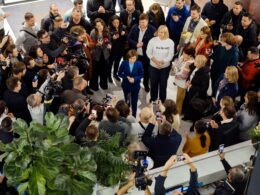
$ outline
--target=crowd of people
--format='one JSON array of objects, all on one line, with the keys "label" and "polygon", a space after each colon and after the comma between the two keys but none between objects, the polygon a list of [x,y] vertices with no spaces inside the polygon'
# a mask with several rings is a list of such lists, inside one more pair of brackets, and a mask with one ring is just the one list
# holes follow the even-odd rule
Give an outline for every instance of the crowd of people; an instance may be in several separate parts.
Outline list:
[{"label": "crowd of people", "polygon": [[[110,135],[121,134],[120,145],[124,147],[134,143],[138,144],[143,150],[147,150],[155,168],[163,166],[171,166],[175,160],[167,161],[171,156],[176,154],[182,141],[180,126],[182,121],[191,121],[191,134],[187,133],[183,150],[188,163],[192,157],[218,149],[220,143],[228,146],[250,139],[250,131],[259,123],[260,58],[259,60],[260,38],[256,23],[240,1],[236,1],[230,11],[222,0],[210,0],[202,9],[193,1],[177,0],[166,15],[158,3],[153,3],[145,13],[142,0],[120,0],[120,13],[115,13],[115,0],[87,0],[87,10],[83,9],[83,0],[74,0],[73,7],[62,16],[56,4],[50,4],[49,14],[41,20],[41,26],[36,26],[34,13],[28,12],[24,14],[24,22],[15,43],[10,35],[5,34],[3,23],[5,18],[10,15],[0,10],[0,139],[5,145],[18,137],[13,132],[12,125],[18,117],[29,123],[34,120],[41,124],[45,123],[44,116],[47,111],[67,116],[70,122],[68,130],[78,144],[90,147],[96,144],[101,130],[105,131]],[[100,103],[92,96],[101,89],[106,90],[113,81],[121,83],[124,100],[118,100],[114,95],[108,94]],[[141,86],[150,96],[150,101],[139,112],[137,105]],[[177,88],[176,100],[167,98],[167,84],[170,75],[174,77],[174,84]],[[197,174],[196,169],[192,165],[191,174],[193,182]],[[162,186],[155,190],[157,194],[164,194]],[[155,182],[163,183],[164,178],[159,177]],[[165,173],[161,176],[166,177]]]}]

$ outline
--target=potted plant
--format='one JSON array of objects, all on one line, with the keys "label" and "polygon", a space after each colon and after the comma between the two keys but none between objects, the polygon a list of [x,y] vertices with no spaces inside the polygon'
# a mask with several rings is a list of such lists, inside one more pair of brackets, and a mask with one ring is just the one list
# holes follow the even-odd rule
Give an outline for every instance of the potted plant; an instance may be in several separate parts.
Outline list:
[{"label": "potted plant", "polygon": [[127,173],[131,170],[131,166],[125,163],[122,156],[126,152],[126,148],[121,146],[121,134],[117,133],[116,135],[110,136],[102,130],[100,136],[100,137],[96,145],[90,149],[92,153],[97,164],[97,168],[96,172],[98,187],[97,191],[103,187],[109,187],[114,192],[108,191],[100,193],[105,194],[114,193],[115,188],[117,188],[119,183],[126,180],[128,178]]},{"label": "potted plant", "polygon": [[18,119],[14,124],[13,132],[19,134],[19,138],[14,139],[12,143],[5,145],[1,145],[0,150],[4,152],[1,156],[1,160],[5,160],[3,171],[8,180],[8,184],[14,186],[18,186],[19,195],[25,192],[31,195],[64,195],[87,194],[91,194],[93,190],[93,187],[96,182],[96,177],[95,173],[97,166],[89,149],[87,148],[82,148],[73,142],[73,137],[68,134],[68,118],[61,115],[55,115],[52,113],[47,113],[45,116],[46,125],[42,125],[34,121],[28,126],[24,120]]},{"label": "potted plant", "polygon": [[260,121],[257,126],[252,130],[250,134],[253,145],[256,149],[258,149],[260,140]]}]

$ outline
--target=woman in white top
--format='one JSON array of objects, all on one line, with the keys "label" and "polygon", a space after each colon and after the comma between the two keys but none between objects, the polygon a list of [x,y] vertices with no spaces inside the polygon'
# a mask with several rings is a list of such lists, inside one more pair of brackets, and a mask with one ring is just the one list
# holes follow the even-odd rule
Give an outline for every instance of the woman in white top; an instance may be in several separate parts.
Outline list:
[{"label": "woman in white top", "polygon": [[159,99],[163,102],[165,101],[166,97],[167,80],[168,80],[170,68],[170,63],[173,57],[174,53],[174,42],[169,38],[169,34],[168,29],[165,25],[160,25],[155,35],[155,37],[150,40],[147,47],[146,53],[150,61],[149,73],[151,80],[150,78],[151,90],[151,101],[154,101],[158,99],[158,90],[159,92]]}]

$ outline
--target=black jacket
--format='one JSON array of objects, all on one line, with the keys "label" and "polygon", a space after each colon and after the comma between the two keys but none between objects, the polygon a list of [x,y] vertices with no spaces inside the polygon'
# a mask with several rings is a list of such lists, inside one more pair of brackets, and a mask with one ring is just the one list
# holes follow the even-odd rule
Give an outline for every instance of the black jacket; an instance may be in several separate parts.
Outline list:
[{"label": "black jacket", "polygon": [[240,46],[245,57],[246,55],[247,57],[247,52],[249,48],[253,46],[257,46],[258,42],[257,41],[257,27],[254,21],[252,21],[252,22],[249,26],[249,27],[245,29],[241,26],[239,27],[238,31],[238,35],[241,35],[243,37],[243,41],[241,45]]},{"label": "black jacket", "polygon": [[[207,97],[207,92],[209,85],[209,67],[207,66],[205,66],[197,70],[193,77],[191,81],[191,85],[192,85],[188,92],[188,93],[190,97],[194,97],[197,93],[198,97],[203,98]],[[194,64],[193,66],[190,66],[191,71],[190,72],[190,76],[195,68]]]},{"label": "black jacket", "polygon": [[[136,44],[137,46],[139,35],[140,30],[138,25],[134,25],[130,31],[128,35],[128,39],[129,45],[131,49],[137,49]],[[147,30],[146,31],[144,35],[142,40],[143,44],[143,48],[142,46],[143,51],[143,55],[147,58],[146,51],[149,40],[154,37],[154,34],[156,30],[152,25],[148,24]]]},{"label": "black jacket", "polygon": [[[100,18],[104,20],[107,25],[112,15],[113,16],[115,13],[115,11],[112,0],[88,0],[87,3],[87,15],[90,19],[91,24],[93,24],[93,23],[96,18]],[[105,10],[105,13],[98,13],[98,10],[100,6],[103,6]]]},{"label": "black jacket", "polygon": [[152,133],[154,128],[154,124],[149,124],[144,133],[142,137],[142,141],[149,150],[149,154],[148,155],[152,158],[154,162],[154,167],[152,168],[156,168],[164,165],[165,163],[171,156],[176,154],[182,139],[181,135],[176,131],[173,129],[169,136],[165,135],[158,134],[156,137],[152,137]]},{"label": "black jacket", "polygon": [[[143,7],[142,0],[134,0],[135,4],[135,9],[139,11],[141,12],[139,13],[143,13],[144,9]],[[120,11],[121,10],[122,10],[126,8],[126,0],[119,0]]]},{"label": "black jacket", "polygon": [[132,27],[136,24],[138,25],[139,21],[140,12],[137,10],[135,10],[132,14],[132,18],[130,26],[127,25],[128,15],[128,13],[126,9],[124,9],[120,11],[120,19],[122,23],[122,24],[126,26],[128,32],[130,31]]},{"label": "black jacket", "polygon": [[227,32],[228,31],[227,28],[227,24],[231,24],[233,25],[233,29],[229,32],[231,32],[236,35],[238,32],[238,30],[241,26],[241,20],[244,13],[244,11],[241,11],[239,15],[238,16],[234,15],[233,10],[232,12],[232,8],[230,11],[225,13],[223,17],[221,22],[221,26],[220,26],[223,30],[223,32]]},{"label": "black jacket", "polygon": [[210,151],[217,150],[220,144],[225,144],[225,147],[227,147],[235,144],[238,143],[238,123],[234,118],[232,121],[228,123],[220,124],[218,128],[216,129],[211,128],[209,129],[209,133],[211,138],[211,142]]},{"label": "black jacket", "polygon": [[59,56],[65,49],[66,48],[66,44],[62,43],[60,45],[54,40],[52,38],[49,44],[43,44],[43,42],[40,46],[40,47],[45,54],[49,57],[49,62],[52,63],[54,62],[55,58]]},{"label": "black jacket", "polygon": [[211,26],[212,34],[213,38],[219,39],[218,38],[218,37],[220,33],[220,24],[223,16],[227,11],[228,13],[228,8],[223,2],[223,0],[220,0],[218,4],[213,4],[212,1],[206,3],[202,11],[201,15],[203,19],[209,18],[207,19],[211,20],[215,20],[216,22],[215,24]]},{"label": "black jacket", "polygon": [[161,7],[159,15],[156,19],[154,12],[153,14],[153,12],[149,10],[147,13],[149,17],[149,24],[153,25],[156,29],[161,25],[165,25],[165,18],[164,13]]},{"label": "black jacket", "polygon": [[77,26],[79,25],[81,26],[85,29],[88,34],[90,34],[90,33],[92,29],[91,24],[83,17],[81,17],[81,19],[79,23],[77,24],[74,22],[72,18],[70,18],[69,22],[68,31],[70,31],[70,30],[73,26]]},{"label": "black jacket", "polygon": [[23,119],[28,123],[31,122],[32,119],[30,114],[28,108],[27,109],[26,97],[18,93],[8,90],[7,89],[4,93],[4,94],[3,98],[6,103],[9,110],[9,111],[13,113],[15,117]]}]

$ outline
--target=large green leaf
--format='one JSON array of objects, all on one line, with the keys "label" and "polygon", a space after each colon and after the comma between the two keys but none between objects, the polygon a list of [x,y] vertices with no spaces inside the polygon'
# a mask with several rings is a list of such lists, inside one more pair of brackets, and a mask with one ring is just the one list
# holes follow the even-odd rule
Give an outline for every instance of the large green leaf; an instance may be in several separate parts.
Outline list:
[{"label": "large green leaf", "polygon": [[37,167],[34,167],[32,171],[31,178],[30,176],[28,188],[29,188],[29,194],[36,195],[45,195],[46,190],[45,183],[46,185],[46,181],[42,174],[40,174],[40,173],[37,169]]},{"label": "large green leaf", "polygon": [[53,113],[49,112],[45,115],[46,125],[49,129],[50,131],[54,131],[58,129],[61,123],[61,118],[56,117]]},{"label": "large green leaf", "polygon": [[84,194],[88,195],[92,194],[93,190],[90,184],[85,183],[81,181],[75,180],[77,179],[72,179],[70,183],[69,184],[69,189],[68,194],[71,195],[86,195]]},{"label": "large green leaf", "polygon": [[61,165],[63,161],[65,156],[64,155],[63,151],[59,148],[55,147],[53,147],[49,149],[44,155],[40,156],[40,158],[43,164],[46,164],[48,166],[59,166]]},{"label": "large green leaf", "polygon": [[75,155],[79,153],[80,151],[80,146],[78,144],[74,143],[70,143],[70,144],[65,145],[61,147],[61,148],[65,155]]},{"label": "large green leaf", "polygon": [[27,137],[28,132],[27,132],[29,128],[28,127],[27,123],[23,120],[22,119],[18,119],[14,122],[13,126],[14,132],[20,135],[20,137]]},{"label": "large green leaf", "polygon": [[17,155],[16,151],[9,153],[6,158],[5,161],[5,163],[14,162],[15,162],[16,157],[17,159]]},{"label": "large green leaf", "polygon": [[59,174],[58,176],[57,174],[56,180],[55,178],[54,184],[56,188],[57,189],[62,191],[66,191],[68,186],[70,182],[70,176],[68,175],[63,174]]},{"label": "large green leaf", "polygon": [[17,157],[15,161],[15,165],[21,168],[22,169],[26,169],[28,165],[31,161],[31,157],[28,155],[25,155]]},{"label": "large green leaf", "polygon": [[92,182],[96,182],[97,179],[95,174],[89,171],[78,170],[78,173],[79,175],[84,177],[92,181]]},{"label": "large green leaf", "polygon": [[17,187],[18,192],[20,195],[25,194],[23,193],[27,190],[28,186],[28,182],[24,182],[24,183],[19,184],[18,189]]},{"label": "large green leaf", "polygon": [[7,164],[7,161],[4,165],[4,173],[5,175],[8,179],[20,177],[22,175],[23,171],[21,168],[16,166],[15,163],[16,162],[8,162]]}]

